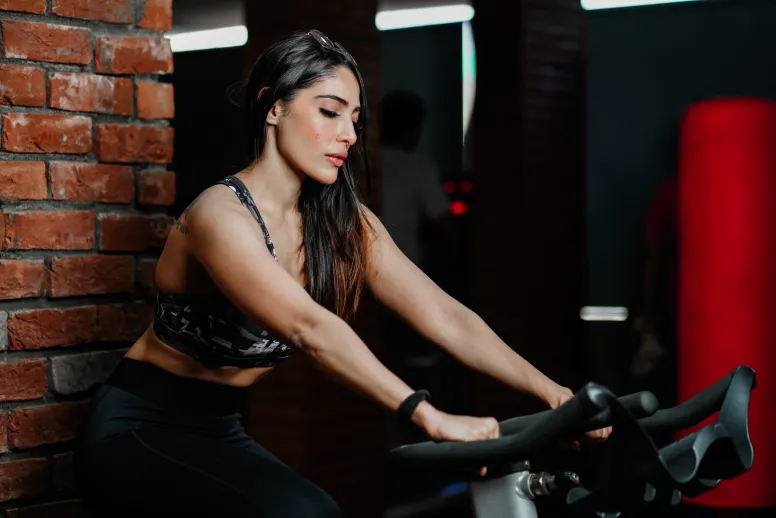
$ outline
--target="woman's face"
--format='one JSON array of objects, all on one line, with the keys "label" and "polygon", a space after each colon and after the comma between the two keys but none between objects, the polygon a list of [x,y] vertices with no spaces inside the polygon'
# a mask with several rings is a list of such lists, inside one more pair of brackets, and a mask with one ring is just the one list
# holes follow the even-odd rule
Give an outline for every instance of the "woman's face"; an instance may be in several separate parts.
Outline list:
[{"label": "woman's face", "polygon": [[291,167],[324,184],[332,184],[337,178],[338,171],[357,138],[355,128],[361,109],[359,102],[360,90],[357,80],[353,73],[346,67],[337,67],[333,74],[324,78],[306,89],[300,91],[289,105],[279,106],[279,113],[273,108],[268,117],[268,123],[277,125],[277,144],[279,152]]}]

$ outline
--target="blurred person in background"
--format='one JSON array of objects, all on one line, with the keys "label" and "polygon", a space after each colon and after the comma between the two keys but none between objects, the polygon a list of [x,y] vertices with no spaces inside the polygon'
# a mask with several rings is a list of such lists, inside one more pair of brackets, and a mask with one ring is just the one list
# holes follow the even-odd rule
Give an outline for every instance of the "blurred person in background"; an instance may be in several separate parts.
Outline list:
[{"label": "blurred person in background", "polygon": [[427,110],[424,102],[419,96],[409,91],[398,90],[387,94],[381,101],[380,109],[381,175],[380,179],[381,219],[396,244],[408,259],[423,270],[424,264],[422,233],[424,225],[431,225],[434,230],[443,230],[449,222],[448,198],[442,187],[440,174],[436,165],[430,158],[418,152]]}]

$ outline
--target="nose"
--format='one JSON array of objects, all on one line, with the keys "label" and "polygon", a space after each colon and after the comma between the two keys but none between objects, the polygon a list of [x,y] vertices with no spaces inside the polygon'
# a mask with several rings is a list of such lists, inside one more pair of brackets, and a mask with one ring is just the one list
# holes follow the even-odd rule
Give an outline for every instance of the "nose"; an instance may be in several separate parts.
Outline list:
[{"label": "nose", "polygon": [[344,126],[340,132],[339,139],[340,142],[344,142],[349,148],[354,145],[357,139],[357,135],[353,124],[349,120]]}]

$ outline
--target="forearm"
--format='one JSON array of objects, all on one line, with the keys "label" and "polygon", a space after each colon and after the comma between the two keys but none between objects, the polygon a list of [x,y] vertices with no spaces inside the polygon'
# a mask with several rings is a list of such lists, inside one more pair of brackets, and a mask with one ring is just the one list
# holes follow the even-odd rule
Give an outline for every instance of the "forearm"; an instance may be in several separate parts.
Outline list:
[{"label": "forearm", "polygon": [[503,342],[477,314],[462,306],[454,309],[456,316],[449,320],[456,323],[446,338],[440,341],[440,346],[463,364],[512,388],[530,394],[547,403],[551,403],[560,386],[545,375]]},{"label": "forearm", "polygon": [[374,401],[389,411],[396,411],[399,406],[414,390],[382,364],[346,322],[332,315],[327,316],[312,324],[300,335],[298,342],[299,348],[314,361],[317,366],[337,382]]}]

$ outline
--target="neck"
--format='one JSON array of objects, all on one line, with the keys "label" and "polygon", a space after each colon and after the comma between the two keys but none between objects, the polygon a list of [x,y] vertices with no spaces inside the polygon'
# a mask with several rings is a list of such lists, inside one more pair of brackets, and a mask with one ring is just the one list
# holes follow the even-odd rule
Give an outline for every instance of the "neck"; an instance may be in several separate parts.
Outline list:
[{"label": "neck", "polygon": [[277,214],[287,214],[296,212],[304,174],[295,171],[279,154],[276,149],[266,147],[260,158],[237,175],[246,185],[253,197],[262,212],[271,212]]}]

